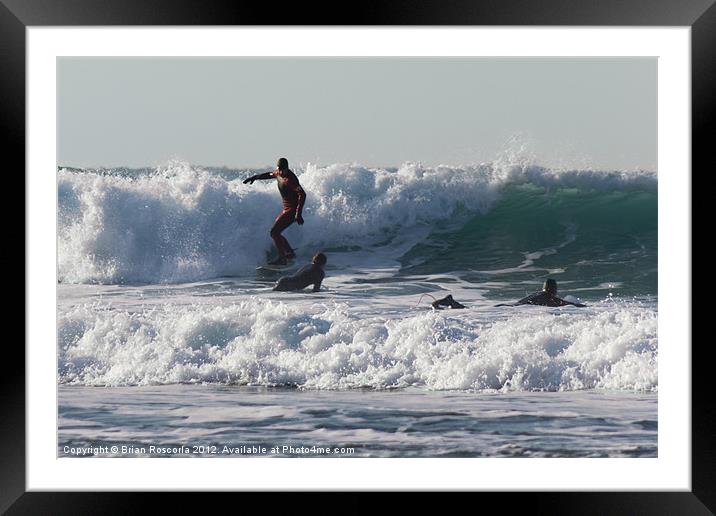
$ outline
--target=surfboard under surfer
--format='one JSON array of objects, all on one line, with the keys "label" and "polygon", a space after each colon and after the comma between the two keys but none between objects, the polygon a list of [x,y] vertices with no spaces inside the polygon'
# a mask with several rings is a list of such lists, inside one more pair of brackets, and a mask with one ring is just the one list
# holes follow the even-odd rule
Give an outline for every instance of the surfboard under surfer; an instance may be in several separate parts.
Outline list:
[{"label": "surfboard under surfer", "polygon": [[273,171],[255,175],[244,180],[243,184],[252,184],[257,180],[267,180],[275,178],[283,201],[283,209],[276,219],[270,231],[270,236],[274,241],[279,255],[277,259],[269,263],[269,265],[286,265],[289,259],[295,258],[295,252],[287,240],[281,233],[295,221],[301,226],[304,222],[302,212],[306,196],[305,192],[301,186],[297,177],[288,167],[288,162],[286,158],[280,158],[277,163],[277,169]]}]

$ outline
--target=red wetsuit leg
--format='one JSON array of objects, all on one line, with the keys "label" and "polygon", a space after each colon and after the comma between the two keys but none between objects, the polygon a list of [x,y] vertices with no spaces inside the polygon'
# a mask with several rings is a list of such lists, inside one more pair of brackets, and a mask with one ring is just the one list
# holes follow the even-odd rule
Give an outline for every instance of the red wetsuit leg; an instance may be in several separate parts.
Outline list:
[{"label": "red wetsuit leg", "polygon": [[276,246],[280,257],[285,257],[292,250],[286,239],[280,234],[295,221],[295,211],[289,211],[283,210],[276,219],[275,222],[270,231],[270,235]]},{"label": "red wetsuit leg", "polygon": [[282,235],[279,237],[282,239],[287,257],[291,258],[295,257],[295,253],[293,249],[286,238]]}]

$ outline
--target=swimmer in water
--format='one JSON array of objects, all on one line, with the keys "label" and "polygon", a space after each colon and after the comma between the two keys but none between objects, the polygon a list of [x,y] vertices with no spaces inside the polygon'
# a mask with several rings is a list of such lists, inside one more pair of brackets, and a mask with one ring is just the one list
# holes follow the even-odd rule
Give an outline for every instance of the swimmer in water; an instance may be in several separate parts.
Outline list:
[{"label": "swimmer in water", "polygon": [[317,253],[312,259],[312,264],[304,266],[295,275],[280,278],[272,290],[277,291],[288,291],[301,290],[309,285],[313,284],[313,292],[319,292],[321,283],[325,276],[324,268],[327,261],[326,256],[322,253]]},{"label": "swimmer in water", "polygon": [[557,284],[555,280],[550,278],[545,281],[542,291],[534,293],[512,304],[499,304],[494,306],[538,305],[543,306],[556,307],[569,305],[577,307],[585,307],[588,305],[567,301],[557,296]]}]

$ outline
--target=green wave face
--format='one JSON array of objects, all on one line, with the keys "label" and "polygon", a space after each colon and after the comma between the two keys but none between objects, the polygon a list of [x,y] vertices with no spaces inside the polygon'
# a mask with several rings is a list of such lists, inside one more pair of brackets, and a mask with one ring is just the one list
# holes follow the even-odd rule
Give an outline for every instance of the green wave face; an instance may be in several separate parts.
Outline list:
[{"label": "green wave face", "polygon": [[529,184],[507,187],[496,204],[488,213],[478,215],[463,213],[454,219],[454,223],[438,224],[428,240],[412,249],[402,260],[402,274],[410,275],[452,273],[467,281],[479,284],[491,283],[486,296],[501,299],[520,297],[527,292],[538,290],[545,278],[552,277],[557,280],[562,294],[574,293],[583,299],[602,299],[607,295],[627,297],[657,296],[657,237],[658,229],[657,192],[586,192],[573,189],[548,190]]}]

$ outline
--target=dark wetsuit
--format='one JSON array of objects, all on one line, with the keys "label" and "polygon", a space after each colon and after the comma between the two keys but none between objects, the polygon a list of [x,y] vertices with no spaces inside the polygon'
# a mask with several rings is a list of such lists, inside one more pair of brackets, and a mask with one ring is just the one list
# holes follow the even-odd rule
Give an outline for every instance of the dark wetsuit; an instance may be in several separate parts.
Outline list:
[{"label": "dark wetsuit", "polygon": [[512,304],[500,304],[495,306],[515,306],[528,304],[529,305],[534,305],[556,307],[570,305],[578,307],[586,307],[586,305],[567,301],[555,295],[545,291],[541,291],[530,295]]},{"label": "dark wetsuit", "polygon": [[305,200],[305,193],[300,184],[296,175],[289,169],[282,172],[276,170],[270,174],[277,179],[278,187],[283,203],[283,209],[276,219],[270,231],[270,236],[274,241],[278,250],[280,257],[292,256],[293,250],[286,239],[280,234],[295,221],[297,215],[301,215]]},{"label": "dark wetsuit", "polygon": [[284,291],[299,290],[303,289],[309,285],[314,284],[313,291],[316,292],[320,290],[321,283],[325,276],[325,272],[323,271],[322,267],[316,264],[311,264],[303,267],[294,275],[280,278],[272,290],[279,291]]},{"label": "dark wetsuit", "polygon": [[431,305],[435,310],[441,310],[443,306],[448,307],[452,309],[463,309],[467,307],[458,302],[453,299],[452,294],[445,297],[434,301]]}]

